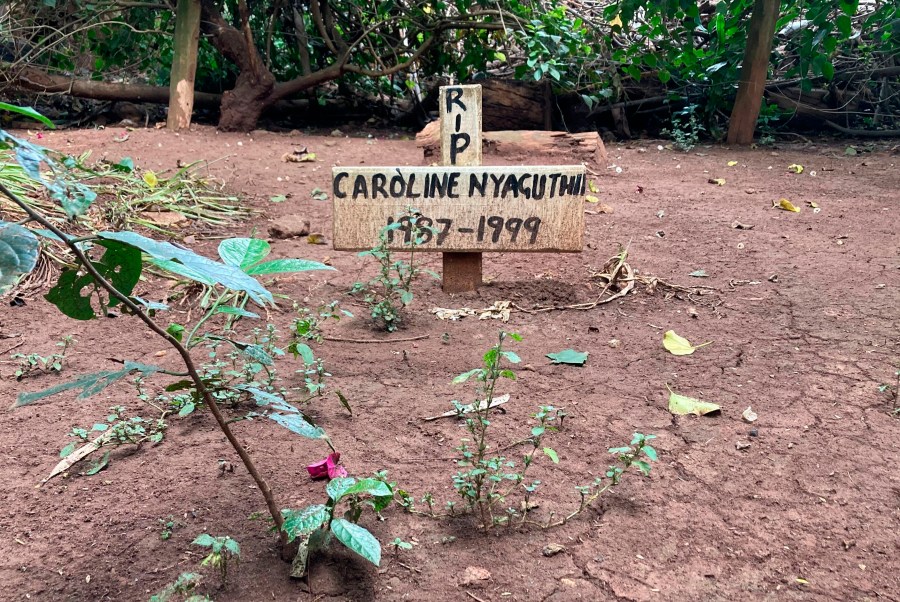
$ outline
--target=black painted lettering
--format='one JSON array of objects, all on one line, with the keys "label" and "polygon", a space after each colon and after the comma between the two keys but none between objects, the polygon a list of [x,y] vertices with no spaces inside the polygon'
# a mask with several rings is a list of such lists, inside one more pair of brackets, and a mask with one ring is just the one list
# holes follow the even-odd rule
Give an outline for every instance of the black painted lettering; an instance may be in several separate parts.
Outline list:
[{"label": "black painted lettering", "polygon": [[541,199],[544,197],[546,185],[547,176],[535,174],[534,179],[532,186],[532,199]]},{"label": "black painted lettering", "polygon": [[469,191],[468,194],[470,197],[475,195],[476,189],[482,197],[485,197],[488,175],[485,173],[480,174],[481,179],[479,183],[479,175],[474,173],[470,175]]},{"label": "black painted lettering", "polygon": [[523,194],[526,199],[531,199],[531,189],[528,185],[527,181],[532,175],[527,173],[520,176],[517,184],[519,191]]},{"label": "black painted lettering", "polygon": [[505,229],[511,234],[510,239],[511,243],[515,243],[518,235],[521,229],[524,221],[520,218],[510,218],[506,220]]},{"label": "black painted lettering", "polygon": [[454,104],[458,105],[461,111],[466,111],[467,109],[466,105],[462,102],[463,90],[457,87],[455,88],[447,88],[445,93],[446,105],[446,114],[452,114]]},{"label": "black painted lettering", "polygon": [[583,196],[586,192],[586,180],[587,180],[586,176],[582,176],[582,183],[581,188],[579,194]]},{"label": "black painted lettering", "polygon": [[459,198],[459,194],[458,190],[459,184],[459,179],[461,175],[458,171],[450,174],[449,180],[449,184],[447,192],[447,196],[450,198]]},{"label": "black painted lettering", "polygon": [[405,181],[402,175],[396,175],[391,178],[390,183],[390,196],[393,198],[399,198],[403,195],[405,188]]},{"label": "black painted lettering", "polygon": [[[414,173],[409,176],[406,188],[406,198],[412,198],[410,199],[420,198],[422,195],[419,193],[414,191],[415,179],[416,177]],[[374,183],[373,186],[374,189]]]},{"label": "black painted lettering", "polygon": [[431,179],[431,198],[442,197],[446,194],[448,183],[448,173],[439,174],[434,172]]},{"label": "black painted lettering", "polygon": [[471,142],[470,134],[464,133],[456,133],[450,135],[450,161],[451,165],[456,165],[456,156],[468,148]]},{"label": "black painted lettering", "polygon": [[460,132],[462,125],[462,116],[461,114],[457,114],[455,120],[455,130],[456,132]]},{"label": "black painted lettering", "polygon": [[491,216],[486,219],[487,226],[493,228],[494,230],[491,236],[491,241],[496,244],[499,241],[500,235],[503,229],[504,219],[499,216]]},{"label": "black painted lettering", "polygon": [[551,186],[548,197],[548,199],[552,199],[555,195],[556,191],[557,182],[562,174],[556,173],[554,174],[550,174]]},{"label": "black painted lettering", "polygon": [[451,219],[439,218],[435,221],[443,227],[437,234],[436,242],[438,246],[442,245],[444,241],[448,235],[453,222]]},{"label": "black painted lettering", "polygon": [[367,187],[366,180],[365,176],[361,175],[357,175],[354,182],[352,197],[354,201],[360,196],[368,199],[368,192]]},{"label": "black painted lettering", "polygon": [[535,244],[539,230],[541,223],[541,219],[538,217],[529,217],[524,221],[523,226],[524,230],[530,233],[529,244]]},{"label": "black painted lettering", "polygon": [[504,177],[503,175],[498,176],[490,173],[490,179],[494,186],[493,189],[493,197],[497,199],[500,195],[500,186],[503,181]]},{"label": "black painted lettering", "polygon": [[507,175],[501,195],[501,198],[506,199],[510,192],[512,192],[514,198],[518,198],[518,179],[512,174]]},{"label": "black painted lettering", "polygon": [[333,193],[335,198],[346,198],[347,193],[342,190],[341,185],[343,180],[349,178],[349,173],[345,172],[342,172],[337,174],[334,178],[333,183]]},{"label": "black painted lettering", "polygon": [[383,174],[374,174],[372,178],[372,200],[377,199],[379,193],[385,198],[390,198],[385,188],[385,184],[387,183],[387,177]]}]

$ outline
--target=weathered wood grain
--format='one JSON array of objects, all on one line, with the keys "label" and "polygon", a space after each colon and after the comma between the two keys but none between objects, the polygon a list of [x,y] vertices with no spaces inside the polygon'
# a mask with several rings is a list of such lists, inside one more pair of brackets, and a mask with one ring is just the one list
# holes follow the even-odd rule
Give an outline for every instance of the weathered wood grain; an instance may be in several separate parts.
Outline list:
[{"label": "weathered wood grain", "polygon": [[[360,250],[372,248],[377,242],[380,230],[414,209],[424,218],[419,225],[436,228],[417,248],[424,251],[450,252],[582,252],[584,224],[583,201],[586,185],[584,165],[564,166],[476,167],[334,167],[333,174],[334,247],[338,250]],[[392,231],[392,249],[408,249],[406,229]]]}]

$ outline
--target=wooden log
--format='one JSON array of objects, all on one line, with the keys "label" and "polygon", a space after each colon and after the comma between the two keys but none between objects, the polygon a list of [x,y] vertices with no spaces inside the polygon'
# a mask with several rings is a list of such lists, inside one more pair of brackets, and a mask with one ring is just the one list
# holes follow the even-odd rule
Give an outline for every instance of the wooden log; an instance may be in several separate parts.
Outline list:
[{"label": "wooden log", "polygon": [[[534,155],[541,155],[544,164],[561,164],[582,163],[605,167],[607,156],[605,147],[602,140],[597,132],[577,133],[571,134],[566,132],[525,130],[527,131],[505,131],[483,132],[483,155],[501,156],[513,160],[520,160],[527,163],[534,163]],[[426,162],[438,161],[440,157],[440,122],[438,120],[428,124],[416,137],[417,146],[422,147]]]},{"label": "wooden log", "polygon": [[482,119],[484,131],[551,129],[552,99],[548,83],[536,84],[504,79],[488,79],[477,81],[482,87]]}]

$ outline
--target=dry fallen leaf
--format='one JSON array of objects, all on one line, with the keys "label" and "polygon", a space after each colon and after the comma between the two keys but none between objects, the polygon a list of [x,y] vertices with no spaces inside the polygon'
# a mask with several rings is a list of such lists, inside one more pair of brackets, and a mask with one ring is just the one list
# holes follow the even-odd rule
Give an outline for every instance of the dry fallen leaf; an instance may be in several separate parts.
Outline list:
[{"label": "dry fallen leaf", "polygon": [[804,169],[802,165],[796,164],[792,164],[788,166],[788,170],[794,173],[798,174],[802,173]]},{"label": "dry fallen leaf", "polygon": [[739,163],[736,161],[728,161],[727,165],[730,167],[736,166]]},{"label": "dry fallen leaf", "polygon": [[590,203],[597,203],[599,202],[599,198],[595,196],[591,195],[586,195],[584,200]]},{"label": "dry fallen leaf", "polygon": [[669,388],[670,394],[668,409],[671,414],[685,416],[683,415],[694,414],[701,416],[722,410],[720,406],[716,404],[685,396],[676,393]]},{"label": "dry fallen leaf", "polygon": [[594,181],[589,181],[588,184],[589,191],[593,193],[599,193],[600,191],[596,184],[595,185]]},{"label": "dry fallen leaf", "polygon": [[758,415],[752,410],[752,407],[748,406],[749,407],[743,411],[742,416],[743,420],[749,423],[753,423],[758,419]]},{"label": "dry fallen leaf", "polygon": [[664,335],[663,345],[665,349],[674,355],[678,356],[689,355],[693,354],[695,350],[705,346],[711,344],[711,341],[694,346],[685,338],[677,334],[672,330],[667,330]]},{"label": "dry fallen leaf", "polygon": [[722,178],[712,178],[708,179],[708,183],[715,184],[719,186],[723,186],[726,184],[726,180]]},{"label": "dry fallen leaf", "polygon": [[778,204],[773,203],[773,207],[783,209],[783,210],[798,213],[801,211],[799,207],[797,207],[787,199],[783,198],[778,201]]},{"label": "dry fallen leaf", "polygon": [[317,233],[312,233],[307,236],[307,242],[310,244],[323,245],[327,244],[326,238],[323,234]]},{"label": "dry fallen leaf", "polygon": [[753,229],[756,225],[745,224],[738,221],[734,221],[731,225],[732,228],[737,229],[749,230]]}]

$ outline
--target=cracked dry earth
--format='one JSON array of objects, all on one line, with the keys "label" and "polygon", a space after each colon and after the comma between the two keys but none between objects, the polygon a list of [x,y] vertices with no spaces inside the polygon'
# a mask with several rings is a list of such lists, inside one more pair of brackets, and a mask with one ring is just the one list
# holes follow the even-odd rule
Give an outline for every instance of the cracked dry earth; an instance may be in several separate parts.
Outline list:
[{"label": "cracked dry earth", "polygon": [[[454,375],[476,366],[500,327],[521,333],[519,381],[503,385],[512,400],[493,418],[494,440],[500,446],[523,439],[539,403],[565,407],[570,416],[563,431],[548,439],[561,463],[537,462],[536,520],[570,510],[577,501],[573,487],[605,472],[609,448],[626,443],[634,431],[656,434],[659,457],[649,478],[628,477],[596,506],[556,530],[504,528],[482,535],[469,519],[435,520],[409,515],[397,508],[362,520],[384,543],[399,537],[415,544],[411,551],[386,552],[379,568],[336,548],[314,561],[310,584],[290,580],[265,524],[247,517],[265,509],[251,480],[204,412],[173,420],[163,444],[113,452],[110,467],[95,477],[73,474],[34,488],[53,466],[72,425],[90,425],[113,404],[142,409],[127,386],[81,402],[65,395],[0,415],[0,600],[142,600],[197,564],[202,556],[190,543],[201,531],[237,538],[243,555],[224,589],[210,573],[202,591],[221,601],[306,600],[619,601],[766,600],[900,600],[898,430],[891,400],[878,386],[892,381],[899,362],[898,321],[900,314],[900,157],[887,146],[858,146],[858,155],[845,155],[846,142],[821,139],[809,144],[750,150],[700,146],[690,155],[659,148],[657,140],[608,147],[610,167],[593,166],[606,214],[587,202],[587,247],[581,255],[485,255],[487,285],[474,294],[446,296],[434,280],[421,280],[403,332],[387,336],[369,328],[364,307],[344,300],[357,317],[326,327],[330,338],[362,339],[424,336],[423,340],[374,344],[327,341],[316,349],[333,375],[328,385],[347,394],[354,412],[351,418],[331,394],[307,408],[335,440],[352,475],[383,469],[418,498],[431,491],[440,504],[453,498],[454,449],[465,432],[456,420],[421,421],[450,408],[451,399],[471,400],[469,389],[449,383]],[[252,224],[196,233],[200,251],[214,255],[218,237],[247,235],[299,214],[330,239],[330,204],[310,198],[313,188],[329,189],[332,164],[421,164],[414,142],[376,131],[339,138],[305,133],[222,134],[202,126],[179,136],[156,130],[136,130],[122,143],[116,130],[49,133],[43,142],[75,154],[93,148],[95,157],[132,156],[139,167],[161,171],[181,160],[219,159],[208,168],[261,212]],[[65,320],[38,295],[21,307],[4,306],[0,318],[5,336],[18,335],[29,352],[48,353],[65,333],[79,340],[63,375],[14,381],[12,363],[0,364],[0,395],[9,402],[20,389],[37,390],[79,373],[113,367],[108,357],[176,365],[129,317],[80,324]],[[234,426],[286,508],[322,501],[322,484],[307,480],[304,465],[325,455],[322,447],[269,424],[244,421]],[[522,307],[591,301],[600,287],[590,274],[617,252],[618,243],[628,244],[629,263],[640,274],[685,287],[708,285],[707,295],[638,284],[631,295],[589,311],[513,312],[507,324],[486,320],[439,321],[429,311],[435,307],[485,307],[506,299]],[[273,241],[273,256],[327,260],[338,270],[279,279],[271,288],[310,306],[336,299],[375,268],[355,255],[294,239]],[[721,404],[720,415],[673,417],[667,410],[667,384],[680,393]],[[695,342],[713,341],[690,356],[674,357],[660,345],[668,328]],[[551,365],[544,354],[569,348],[591,353],[584,368]],[[318,154],[316,163],[282,163],[281,156],[301,145]],[[163,298],[167,283],[151,280],[138,286],[147,298]],[[285,333],[292,320],[289,302],[270,316]],[[171,516],[178,523],[169,541],[160,539],[160,520]],[[796,214],[771,207],[783,197],[802,209]],[[559,162],[557,157],[506,158],[534,164]],[[751,426],[740,415],[751,404],[760,419]],[[234,472],[219,473],[220,458],[236,464]],[[549,558],[541,552],[551,543],[565,548]],[[439,256],[428,255],[425,267],[440,270]],[[275,205],[269,197],[290,192],[293,198]],[[170,320],[183,320],[186,307],[176,307]],[[803,174],[789,173],[789,164],[804,165]],[[293,364],[281,374],[294,385]]]}]

